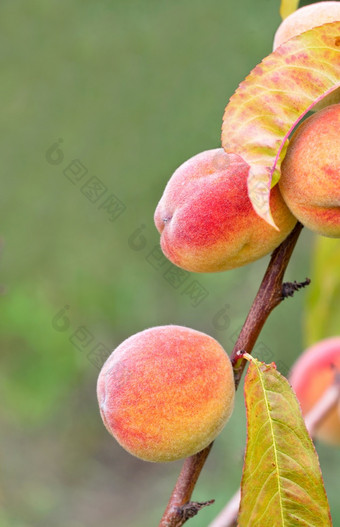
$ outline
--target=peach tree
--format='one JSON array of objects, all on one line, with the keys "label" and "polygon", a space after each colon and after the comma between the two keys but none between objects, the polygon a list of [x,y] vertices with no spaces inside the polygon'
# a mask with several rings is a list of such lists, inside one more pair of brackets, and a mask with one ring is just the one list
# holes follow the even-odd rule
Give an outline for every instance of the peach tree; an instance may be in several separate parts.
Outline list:
[{"label": "peach tree", "polygon": [[[333,444],[340,445],[340,337],[327,339],[312,346],[296,361],[289,381],[277,371],[275,364],[265,364],[250,355],[269,313],[285,299],[311,281],[283,283],[285,271],[303,226],[325,237],[340,238],[340,2],[321,2],[297,9],[297,0],[283,0],[280,7],[283,20],[274,37],[274,51],[261,62],[238,87],[226,106],[222,127],[222,147],[199,153],[180,166],[169,180],[155,213],[155,224],[161,236],[161,249],[171,262],[187,271],[198,272],[225,271],[248,264],[270,253],[271,259],[251,308],[230,357],[214,338],[193,329],[172,325],[150,328],[127,339],[112,353],[100,372],[97,389],[100,412],[106,428],[127,451],[147,461],[160,462],[186,458],[159,527],[179,527],[214,500],[201,503],[191,501],[192,493],[214,440],[230,418],[235,396],[245,365],[249,364],[244,383],[244,392],[247,416],[247,441],[241,489],[211,525],[215,527],[331,525],[331,516],[316,452],[312,440],[314,436]],[[301,123],[308,112],[315,112]]]}]

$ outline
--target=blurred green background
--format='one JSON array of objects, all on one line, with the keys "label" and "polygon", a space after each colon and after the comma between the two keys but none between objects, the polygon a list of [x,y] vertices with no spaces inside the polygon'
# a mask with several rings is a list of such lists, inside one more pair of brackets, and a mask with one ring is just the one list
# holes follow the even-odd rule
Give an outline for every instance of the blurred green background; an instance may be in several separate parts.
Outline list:
[{"label": "blurred green background", "polygon": [[[95,389],[99,369],[107,353],[132,334],[149,326],[173,323],[188,326],[211,334],[230,352],[237,333],[244,320],[268,262],[268,257],[246,268],[215,275],[181,274],[158,253],[159,236],[153,224],[153,212],[169,177],[180,163],[202,150],[218,146],[223,109],[238,84],[271,49],[273,35],[279,23],[279,2],[243,0],[229,2],[224,0],[62,1],[57,2],[2,0],[0,8],[2,79],[0,84],[1,104],[2,185],[0,194],[1,280],[0,458],[0,527],[93,527],[148,527],[157,525],[182,463],[154,465],[135,459],[118,446],[104,428],[98,412]],[[216,442],[193,497],[197,500],[216,498],[216,503],[189,522],[192,527],[205,527],[239,486],[245,442],[245,411],[240,388],[234,415]],[[262,333],[255,356],[278,363],[278,368],[285,374],[306,343],[302,332],[306,297],[305,291],[286,301],[273,313]],[[340,451],[318,445],[318,449],[335,525],[340,523],[340,507],[338,495]],[[289,268],[286,279],[301,280],[310,274],[314,235],[303,232]]]}]

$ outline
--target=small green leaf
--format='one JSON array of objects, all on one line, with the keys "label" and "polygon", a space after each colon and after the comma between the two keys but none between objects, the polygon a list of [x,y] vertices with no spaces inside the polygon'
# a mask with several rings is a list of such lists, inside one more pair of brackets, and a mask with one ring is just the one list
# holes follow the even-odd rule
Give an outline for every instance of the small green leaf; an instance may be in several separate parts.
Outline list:
[{"label": "small green leaf", "polygon": [[315,242],[311,278],[311,285],[308,293],[306,302],[305,329],[305,335],[306,347],[324,338],[339,334],[340,322],[340,312],[339,308],[340,302],[340,239],[329,238],[318,236]]},{"label": "small green leaf", "polygon": [[317,102],[340,86],[340,21],[322,25],[290,39],[262,61],[239,86],[226,107],[222,127],[222,145],[226,152],[239,154],[250,166],[248,178],[248,192],[256,213],[271,225],[277,228],[271,215],[269,202],[270,188],[280,179],[280,166],[283,159],[288,137],[302,118]]},{"label": "small green leaf", "polygon": [[331,526],[329,507],[316,452],[305,426],[297,399],[288,382],[276,369],[275,364],[267,365],[252,358],[245,380],[245,396],[247,415],[247,446],[241,488],[241,501],[238,521],[240,527],[294,527],[298,525],[312,527]]},{"label": "small green leaf", "polygon": [[284,19],[295,11],[296,11],[299,5],[299,0],[281,0],[280,13],[282,19]]}]

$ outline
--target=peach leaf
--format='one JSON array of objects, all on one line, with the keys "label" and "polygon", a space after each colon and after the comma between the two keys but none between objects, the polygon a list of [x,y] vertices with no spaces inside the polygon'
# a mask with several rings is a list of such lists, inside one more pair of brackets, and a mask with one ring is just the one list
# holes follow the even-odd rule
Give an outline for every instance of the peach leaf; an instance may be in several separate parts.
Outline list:
[{"label": "peach leaf", "polygon": [[288,137],[299,122],[315,104],[340,86],[340,21],[322,25],[292,38],[278,48],[253,69],[249,75],[239,86],[225,109],[222,128],[222,145],[226,152],[239,154],[250,166],[248,178],[248,193],[257,214],[277,229],[271,214],[269,199],[271,186],[277,183],[280,177],[280,166],[284,156]]},{"label": "peach leaf", "polygon": [[317,455],[310,437],[305,426],[297,399],[288,382],[276,369],[274,364],[268,365],[246,355],[250,362],[245,381],[244,389],[247,415],[247,445],[241,487],[241,501],[238,521],[239,527],[284,527],[299,525],[328,527],[332,525],[327,497],[325,492]]}]

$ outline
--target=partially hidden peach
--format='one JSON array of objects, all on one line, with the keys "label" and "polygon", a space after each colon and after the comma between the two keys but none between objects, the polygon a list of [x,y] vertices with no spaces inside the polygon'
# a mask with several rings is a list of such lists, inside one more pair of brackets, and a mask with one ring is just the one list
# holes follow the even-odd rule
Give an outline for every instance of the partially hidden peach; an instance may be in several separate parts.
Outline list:
[{"label": "partially hidden peach", "polygon": [[[285,19],[283,21],[277,30],[274,39],[273,48],[274,50],[289,39],[313,28],[331,22],[340,21],[340,1],[323,1],[314,4],[303,6],[294,12]],[[317,111],[331,104],[340,102],[340,87],[328,95],[312,108],[313,111]]]},{"label": "partially hidden peach", "polygon": [[155,224],[161,235],[161,247],[168,259],[178,266],[190,271],[199,272],[212,272],[228,270],[245,265],[268,254],[284,240],[296,224],[296,220],[289,211],[282,198],[277,184],[271,191],[270,202],[273,218],[280,230],[276,230],[257,215],[248,196],[247,181],[249,167],[239,155],[227,154],[220,148],[206,151],[198,154],[187,161],[176,170],[167,185],[155,213]]},{"label": "partially hidden peach", "polygon": [[[325,339],[318,342],[306,350],[298,359],[292,369],[290,381],[300,403],[303,415],[306,415],[320,399],[324,393],[335,381],[335,376],[340,374],[340,336]],[[315,437],[327,443],[331,444],[340,445],[340,417],[339,410],[336,406],[321,422],[317,428],[315,433]]]},{"label": "partially hidden peach", "polygon": [[294,133],[288,146],[286,154],[282,164],[281,177],[279,184],[282,196],[293,214],[303,225],[320,234],[331,237],[340,237],[340,104],[329,106],[311,116],[302,123]]},{"label": "partially hidden peach", "polygon": [[170,325],[151,328],[136,334],[124,341],[111,355],[105,363],[99,375],[97,386],[97,393],[101,415],[106,428],[127,451],[144,460],[158,462],[170,461],[193,455],[211,443],[221,431],[229,418],[233,409],[235,388],[233,374],[230,359],[218,342],[206,334],[184,327]]}]

